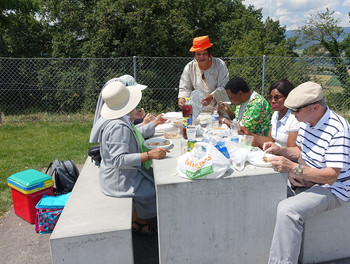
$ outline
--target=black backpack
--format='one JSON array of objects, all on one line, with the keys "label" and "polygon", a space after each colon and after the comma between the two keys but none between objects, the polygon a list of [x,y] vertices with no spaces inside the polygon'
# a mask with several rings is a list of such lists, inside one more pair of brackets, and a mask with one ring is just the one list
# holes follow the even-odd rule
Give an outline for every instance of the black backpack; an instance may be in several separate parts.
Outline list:
[{"label": "black backpack", "polygon": [[54,194],[56,195],[63,194],[71,192],[77,179],[79,175],[79,171],[76,165],[72,160],[64,161],[58,160],[53,161],[55,162],[51,162],[47,169],[45,173],[53,177],[53,179],[55,183]]}]

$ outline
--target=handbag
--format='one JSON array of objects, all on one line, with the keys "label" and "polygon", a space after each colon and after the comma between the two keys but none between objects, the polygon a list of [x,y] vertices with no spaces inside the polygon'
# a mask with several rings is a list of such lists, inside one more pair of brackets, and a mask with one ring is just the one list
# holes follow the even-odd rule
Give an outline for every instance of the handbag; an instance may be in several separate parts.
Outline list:
[{"label": "handbag", "polygon": [[101,145],[95,145],[91,147],[90,147],[88,152],[88,156],[90,156],[92,161],[94,161],[96,166],[99,166],[101,161],[100,146]]}]

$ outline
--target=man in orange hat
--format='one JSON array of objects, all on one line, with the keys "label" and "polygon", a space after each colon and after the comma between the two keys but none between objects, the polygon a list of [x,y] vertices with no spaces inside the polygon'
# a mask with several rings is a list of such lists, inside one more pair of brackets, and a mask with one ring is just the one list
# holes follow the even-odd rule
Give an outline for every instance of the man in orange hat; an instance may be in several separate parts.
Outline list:
[{"label": "man in orange hat", "polygon": [[179,86],[178,105],[182,110],[186,97],[190,97],[192,91],[199,90],[206,95],[201,101],[203,106],[205,107],[203,111],[210,111],[217,102],[222,101],[228,101],[228,98],[224,88],[229,79],[229,73],[224,61],[218,58],[214,58],[212,55],[213,45],[210,41],[208,36],[201,36],[193,39],[193,45],[190,50],[190,52],[194,52],[195,58],[185,66],[184,70],[181,77]]}]

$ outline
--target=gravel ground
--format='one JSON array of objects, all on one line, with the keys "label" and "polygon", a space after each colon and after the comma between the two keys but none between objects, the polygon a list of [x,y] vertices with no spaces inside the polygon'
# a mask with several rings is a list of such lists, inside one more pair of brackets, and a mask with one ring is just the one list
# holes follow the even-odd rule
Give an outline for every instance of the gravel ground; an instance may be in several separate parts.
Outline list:
[{"label": "gravel ground", "polygon": [[[51,258],[49,240],[51,234],[37,234],[35,231],[35,225],[31,224],[19,217],[15,214],[12,207],[11,210],[4,215],[0,221],[0,263],[5,264],[51,264]],[[157,235],[151,236],[133,236],[134,254],[134,264],[155,264],[159,263],[158,258],[158,244]]]}]

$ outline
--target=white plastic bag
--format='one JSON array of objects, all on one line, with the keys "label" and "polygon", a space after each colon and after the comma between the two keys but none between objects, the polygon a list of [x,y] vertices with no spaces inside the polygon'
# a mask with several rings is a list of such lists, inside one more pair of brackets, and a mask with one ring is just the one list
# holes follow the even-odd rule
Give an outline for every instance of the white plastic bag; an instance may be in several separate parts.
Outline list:
[{"label": "white plastic bag", "polygon": [[212,145],[208,143],[202,142],[197,142],[191,152],[187,152],[180,156],[177,160],[177,170],[180,176],[184,178],[191,179],[214,179],[222,177],[229,168],[230,164],[229,160],[219,151]]},{"label": "white plastic bag", "polygon": [[245,164],[248,159],[248,155],[251,149],[239,146],[235,146],[237,147],[231,148],[229,149],[230,159],[231,162],[233,167],[238,171],[242,171],[245,167]]}]

